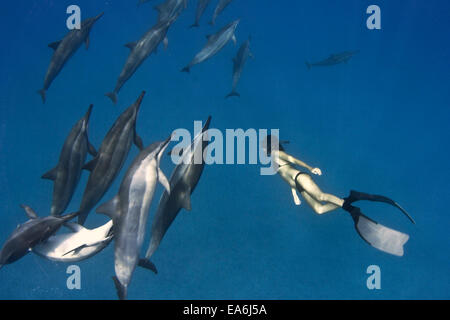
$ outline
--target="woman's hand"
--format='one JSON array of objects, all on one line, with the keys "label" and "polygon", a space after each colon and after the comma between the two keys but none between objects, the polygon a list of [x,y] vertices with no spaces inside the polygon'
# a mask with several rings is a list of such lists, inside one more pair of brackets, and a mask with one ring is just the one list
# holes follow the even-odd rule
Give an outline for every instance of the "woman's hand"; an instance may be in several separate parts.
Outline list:
[{"label": "woman's hand", "polygon": [[321,176],[322,174],[322,173],[321,169],[317,168],[313,168],[311,171],[312,174],[313,172],[313,174]]}]

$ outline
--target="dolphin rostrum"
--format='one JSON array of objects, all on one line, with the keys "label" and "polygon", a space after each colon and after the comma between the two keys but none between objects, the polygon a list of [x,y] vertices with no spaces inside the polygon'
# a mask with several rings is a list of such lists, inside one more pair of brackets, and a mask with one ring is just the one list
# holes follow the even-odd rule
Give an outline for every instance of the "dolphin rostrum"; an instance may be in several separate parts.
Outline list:
[{"label": "dolphin rostrum", "polygon": [[30,220],[18,226],[5,242],[0,252],[0,268],[4,265],[12,263],[21,258],[34,248],[34,246],[46,240],[56,232],[65,223],[75,217],[78,213],[74,213],[59,217],[49,216],[40,219],[35,212],[29,207],[25,205],[21,205],[27,214]]},{"label": "dolphin rostrum", "polygon": [[103,141],[96,157],[85,165],[84,169],[91,171],[79,210],[78,224],[83,225],[91,209],[98,203],[109,188],[120,171],[127,157],[133,142],[141,151],[143,147],[142,139],[136,134],[136,121],[139,109],[146,91],[143,91],[135,103],[133,104],[121,114],[106,135]]},{"label": "dolphin rostrum", "polygon": [[306,63],[307,68],[309,69],[314,66],[330,66],[342,63],[347,63],[355,54],[359,53],[359,50],[355,51],[348,51],[336,54],[332,54],[326,59],[315,63],[311,63],[307,62]]},{"label": "dolphin rostrum", "polygon": [[214,11],[212,19],[210,23],[212,25],[214,25],[217,17],[232,1],[233,0],[219,0],[219,1]]},{"label": "dolphin rostrum", "polygon": [[158,23],[154,26],[141,37],[141,39],[136,42],[132,42],[125,45],[127,47],[131,50],[124,66],[118,78],[116,86],[113,92],[106,93],[106,96],[110,98],[115,105],[117,102],[117,95],[122,87],[130,78],[151,53],[156,52],[157,48],[163,40],[166,48],[168,44],[168,41],[166,35],[171,24],[176,17],[172,17],[172,19],[161,22]]},{"label": "dolphin rostrum", "polygon": [[204,47],[193,59],[186,67],[181,70],[183,72],[190,72],[190,68],[195,65],[207,60],[216,54],[231,40],[236,44],[235,31],[239,21],[239,19],[228,24],[215,34],[209,35],[207,37],[208,40],[206,45]]},{"label": "dolphin rostrum", "polygon": [[116,276],[113,278],[117,291],[119,299],[126,299],[127,293],[127,289],[130,283],[132,275],[137,265],[144,267],[151,270],[156,273],[156,268],[149,260],[139,259],[140,252],[145,235],[146,225],[149,209],[158,181],[170,192],[170,186],[168,181],[164,174],[159,167],[160,160],[172,137],[170,137],[163,142],[153,143],[137,156],[124,177],[120,186],[118,194],[111,200],[100,206],[96,211],[107,215],[114,220],[115,248],[115,272]]},{"label": "dolphin rostrum", "polygon": [[51,43],[47,46],[55,50],[49,66],[44,80],[44,84],[42,89],[37,92],[41,95],[44,104],[46,99],[46,92],[53,81],[73,54],[76,52],[83,42],[86,44],[87,49],[89,45],[89,35],[92,28],[95,23],[104,13],[101,13],[95,17],[89,18],[81,22],[80,29],[72,29],[62,40]]},{"label": "dolphin rostrum", "polygon": [[211,0],[198,0],[198,2],[196,12],[195,20],[194,24],[191,25],[190,28],[195,27],[199,27],[199,22],[203,14],[207,8]]},{"label": "dolphin rostrum", "polygon": [[43,175],[42,178],[54,181],[53,194],[53,200],[50,212],[52,216],[59,216],[65,211],[72,197],[80,179],[83,167],[85,163],[87,152],[94,156],[98,155],[95,149],[89,142],[87,134],[90,116],[93,106],[91,104],[84,117],[79,120],[72,128],[67,138],[62,149],[57,166]]},{"label": "dolphin rostrum", "polygon": [[35,246],[33,250],[33,253],[53,261],[68,262],[78,262],[91,257],[98,253],[102,250],[110,243],[113,238],[112,228],[113,224],[112,219],[109,222],[97,228],[91,230],[87,229],[80,225],[72,222],[68,222],[64,225],[73,231],[72,232],[60,234],[52,236],[46,241]]},{"label": "dolphin rostrum", "polygon": [[242,73],[243,69],[248,57],[253,57],[253,55],[250,50],[250,42],[251,38],[249,36],[249,39],[244,42],[239,49],[235,58],[233,58],[233,78],[232,91],[225,97],[227,98],[232,96],[236,96],[240,97],[240,95],[236,90],[237,85]]},{"label": "dolphin rostrum", "polygon": [[150,244],[145,257],[147,260],[151,257],[158,247],[168,229],[182,208],[191,211],[191,202],[190,197],[200,179],[202,173],[204,168],[204,164],[203,155],[208,143],[207,132],[212,117],[209,117],[203,129],[193,140],[189,148],[183,150],[182,156],[180,162],[174,170],[170,179],[170,185],[171,193],[164,192],[160,200],[158,208],[153,221]]}]

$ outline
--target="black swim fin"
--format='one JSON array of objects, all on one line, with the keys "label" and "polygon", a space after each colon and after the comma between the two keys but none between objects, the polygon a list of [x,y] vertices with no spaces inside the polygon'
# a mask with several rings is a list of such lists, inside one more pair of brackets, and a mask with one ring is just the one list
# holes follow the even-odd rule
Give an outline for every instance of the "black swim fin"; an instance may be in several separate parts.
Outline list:
[{"label": "black swim fin", "polygon": [[359,235],[370,245],[377,249],[390,254],[398,256],[403,256],[404,252],[403,246],[409,239],[409,235],[400,232],[389,228],[380,224],[364,215],[358,207],[347,205],[345,210],[350,213],[355,224],[355,227]]},{"label": "black swim fin", "polygon": [[356,191],[352,190],[351,189],[350,194],[347,198],[343,199],[345,200],[343,208],[345,209],[346,206],[348,206],[357,201],[363,200],[386,203],[393,206],[397,208],[414,224],[416,224],[415,223],[414,219],[410,216],[406,210],[404,209],[397,203],[391,199],[387,197],[380,195],[374,195]]}]

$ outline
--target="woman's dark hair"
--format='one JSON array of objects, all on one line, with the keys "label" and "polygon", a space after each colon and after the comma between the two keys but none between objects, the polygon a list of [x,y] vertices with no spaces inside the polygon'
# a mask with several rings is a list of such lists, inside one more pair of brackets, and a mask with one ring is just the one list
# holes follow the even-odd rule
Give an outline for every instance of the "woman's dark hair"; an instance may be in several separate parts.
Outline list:
[{"label": "woman's dark hair", "polygon": [[273,136],[272,138],[272,135],[267,135],[265,142],[265,146],[268,157],[271,153],[272,144],[273,140],[274,142],[278,141],[278,150],[282,151],[286,151],[285,150],[283,146],[280,142],[278,138],[279,137]]}]

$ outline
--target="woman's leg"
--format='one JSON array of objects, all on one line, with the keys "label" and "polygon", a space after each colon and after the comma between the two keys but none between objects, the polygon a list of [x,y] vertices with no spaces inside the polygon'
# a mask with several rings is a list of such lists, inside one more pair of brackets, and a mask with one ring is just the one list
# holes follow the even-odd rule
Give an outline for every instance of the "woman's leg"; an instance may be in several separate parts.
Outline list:
[{"label": "woman's leg", "polygon": [[334,204],[330,203],[323,204],[312,197],[305,191],[304,191],[300,193],[302,194],[302,195],[306,201],[316,213],[320,215],[323,214],[327,213],[341,207]]},{"label": "woman's leg", "polygon": [[[344,200],[340,198],[333,195],[322,192],[318,186],[308,174],[303,173],[296,176],[296,182],[298,187],[305,199],[318,214],[328,212],[342,206],[344,202]],[[321,202],[328,202],[324,206]]]}]

